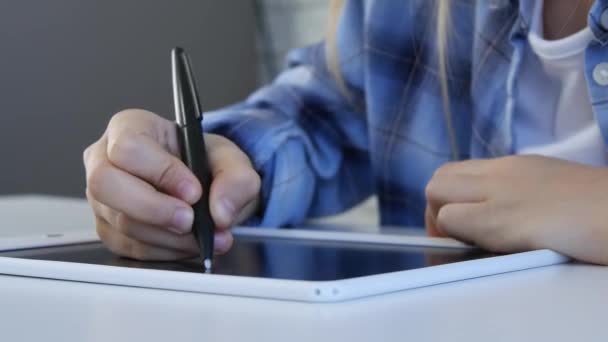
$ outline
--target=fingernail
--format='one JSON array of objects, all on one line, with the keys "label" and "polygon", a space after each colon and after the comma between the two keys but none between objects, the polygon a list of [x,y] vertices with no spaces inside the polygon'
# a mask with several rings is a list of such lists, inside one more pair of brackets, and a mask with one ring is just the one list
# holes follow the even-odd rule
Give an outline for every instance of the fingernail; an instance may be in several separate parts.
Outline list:
[{"label": "fingernail", "polygon": [[197,196],[196,189],[195,185],[188,181],[183,181],[179,183],[178,188],[178,192],[181,198],[186,201],[190,203],[195,201]]},{"label": "fingernail", "polygon": [[173,227],[179,231],[183,233],[190,231],[193,221],[193,213],[191,209],[185,208],[178,208],[175,212],[173,219]]},{"label": "fingernail", "polygon": [[176,234],[181,235],[185,234],[186,232],[180,230],[174,227],[168,227],[167,229],[171,232]]},{"label": "fingernail", "polygon": [[236,210],[232,202],[225,198],[220,199],[216,208],[216,213],[217,215],[216,220],[219,220],[221,225],[227,226],[231,224],[233,220]]}]

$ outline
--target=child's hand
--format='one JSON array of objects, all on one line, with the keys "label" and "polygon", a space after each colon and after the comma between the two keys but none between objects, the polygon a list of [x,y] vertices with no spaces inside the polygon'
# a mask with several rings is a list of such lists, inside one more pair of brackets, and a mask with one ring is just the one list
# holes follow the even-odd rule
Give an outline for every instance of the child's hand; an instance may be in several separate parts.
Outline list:
[{"label": "child's hand", "polygon": [[257,206],[260,188],[260,178],[253,168],[249,159],[235,144],[220,136],[206,134],[205,139],[214,179],[210,189],[202,189],[197,179],[180,160],[175,123],[143,110],[127,110],[114,115],[102,137],[83,152],[87,179],[87,197],[96,217],[97,232],[106,246],[116,254],[143,260],[171,260],[194,256],[200,252],[191,231],[193,216],[191,205],[199,199],[202,191],[210,191],[210,210],[217,227],[215,238],[215,252],[220,253],[226,252],[231,246],[233,239],[227,228],[251,215]]},{"label": "child's hand", "polygon": [[437,171],[427,186],[427,228],[432,235],[447,235],[476,244],[491,251],[508,252],[548,248],[587,262],[608,264],[608,170],[547,157],[533,156],[512,156],[488,160],[472,160],[447,164]]}]

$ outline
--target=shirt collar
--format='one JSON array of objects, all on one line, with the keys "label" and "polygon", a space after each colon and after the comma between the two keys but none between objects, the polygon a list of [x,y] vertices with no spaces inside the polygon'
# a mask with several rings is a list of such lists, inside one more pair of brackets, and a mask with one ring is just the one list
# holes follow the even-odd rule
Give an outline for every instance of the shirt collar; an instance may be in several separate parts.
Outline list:
[{"label": "shirt collar", "polygon": [[[591,8],[588,19],[588,24],[594,35],[597,41],[604,45],[608,43],[608,0],[596,0]],[[510,0],[513,4],[519,7],[519,15],[522,26],[528,31],[531,21],[536,0]],[[602,25],[602,14],[604,17],[605,25]],[[497,3],[501,2],[501,0],[493,0]]]}]

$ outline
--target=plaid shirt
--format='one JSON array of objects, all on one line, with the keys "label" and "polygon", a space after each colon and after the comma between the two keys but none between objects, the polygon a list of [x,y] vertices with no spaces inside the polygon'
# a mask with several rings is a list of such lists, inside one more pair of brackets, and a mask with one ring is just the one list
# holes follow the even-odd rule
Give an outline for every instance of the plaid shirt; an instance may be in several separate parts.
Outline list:
[{"label": "plaid shirt", "polygon": [[[381,225],[423,226],[424,222],[425,186],[437,168],[451,159],[451,149],[442,104],[436,49],[434,1],[424,0],[395,1],[377,0],[360,1],[352,0],[346,3],[338,27],[339,64],[351,95],[350,101],[342,95],[327,68],[323,43],[289,53],[287,68],[273,83],[257,91],[242,103],[205,115],[206,130],[225,136],[237,143],[250,157],[263,179],[262,191],[265,207],[255,223],[267,226],[297,225],[307,218],[336,213],[355,205],[375,192],[379,198]],[[518,108],[515,95],[534,0],[487,0],[481,1],[453,0],[451,4],[452,20],[448,45],[449,85],[454,126],[460,159],[497,157],[513,153],[513,117]],[[589,25],[596,38],[587,48],[585,70],[589,92],[596,118],[604,138],[608,138],[608,89],[601,80],[608,81],[597,65],[608,60],[608,0],[597,0],[589,14]]]}]

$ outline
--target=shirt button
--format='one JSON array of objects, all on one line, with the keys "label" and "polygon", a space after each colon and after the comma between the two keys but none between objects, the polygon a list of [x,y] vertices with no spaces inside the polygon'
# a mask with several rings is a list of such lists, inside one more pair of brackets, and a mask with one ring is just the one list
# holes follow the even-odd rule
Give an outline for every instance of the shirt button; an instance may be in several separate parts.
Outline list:
[{"label": "shirt button", "polygon": [[600,23],[601,25],[604,30],[608,30],[608,9],[607,9],[603,11],[601,16],[600,19]]},{"label": "shirt button", "polygon": [[593,72],[593,78],[596,83],[602,86],[607,86],[608,84],[608,63],[600,63],[594,67]]}]

